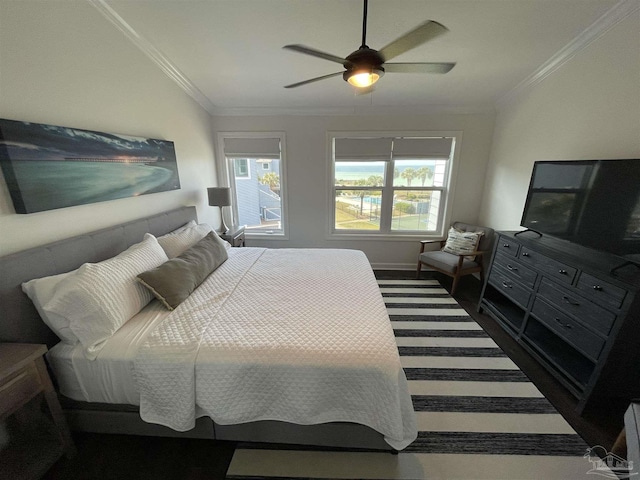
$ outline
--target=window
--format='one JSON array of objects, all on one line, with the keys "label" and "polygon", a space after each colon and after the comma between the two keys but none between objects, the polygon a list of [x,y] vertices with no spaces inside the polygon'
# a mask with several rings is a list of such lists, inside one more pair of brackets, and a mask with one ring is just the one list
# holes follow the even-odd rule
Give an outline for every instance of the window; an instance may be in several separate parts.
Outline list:
[{"label": "window", "polygon": [[332,141],[333,151],[332,194],[333,202],[333,234],[379,234],[399,235],[424,234],[442,235],[456,137],[343,137],[333,136]]},{"label": "window", "polygon": [[263,235],[284,237],[286,222],[284,195],[285,189],[283,183],[284,162],[281,153],[284,136],[280,134],[254,134],[250,133],[240,134],[226,134],[219,134],[225,159],[223,177],[227,178],[234,197],[233,203],[234,223],[246,226],[246,235],[251,236]]},{"label": "window", "polygon": [[248,159],[241,158],[243,159],[233,159],[234,167],[234,175],[236,179],[241,178],[250,178],[249,172]]}]

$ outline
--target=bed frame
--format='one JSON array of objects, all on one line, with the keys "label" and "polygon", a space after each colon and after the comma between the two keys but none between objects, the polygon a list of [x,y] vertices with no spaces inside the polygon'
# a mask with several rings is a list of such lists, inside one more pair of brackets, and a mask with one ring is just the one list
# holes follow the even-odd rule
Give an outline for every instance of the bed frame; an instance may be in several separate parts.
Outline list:
[{"label": "bed frame", "polygon": [[[195,206],[180,208],[16,253],[0,258],[0,342],[37,343],[51,347],[61,340],[44,324],[31,301],[21,290],[21,283],[32,279],[63,273],[77,268],[85,262],[98,262],[114,256],[143,239],[144,234],[148,232],[157,236],[165,234],[192,220],[197,221]],[[328,447],[372,449],[393,451],[381,434],[366,426],[342,422],[338,422],[307,426],[275,421],[262,421],[236,425],[218,425],[207,417],[198,418],[195,428],[186,432],[178,432],[163,426],[146,423],[140,417],[137,406],[100,404],[80,402],[62,397],[61,402],[68,421],[72,430],[92,432],[177,437],[200,438],[235,441],[312,445]]]}]

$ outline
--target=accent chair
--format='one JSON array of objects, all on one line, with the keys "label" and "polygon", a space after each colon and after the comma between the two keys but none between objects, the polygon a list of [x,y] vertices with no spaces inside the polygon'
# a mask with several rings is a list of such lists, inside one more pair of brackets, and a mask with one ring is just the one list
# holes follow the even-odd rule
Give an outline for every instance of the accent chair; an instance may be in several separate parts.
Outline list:
[{"label": "accent chair", "polygon": [[[421,269],[423,265],[453,278],[451,294],[454,295],[461,277],[468,274],[479,273],[481,281],[484,282],[484,271],[493,247],[494,237],[494,230],[490,228],[468,224],[461,222],[454,222],[446,240],[422,240],[417,267],[416,278],[420,278]],[[425,251],[425,246],[435,243],[439,244],[440,250]],[[477,240],[474,247],[474,233],[482,232],[475,237]]]}]

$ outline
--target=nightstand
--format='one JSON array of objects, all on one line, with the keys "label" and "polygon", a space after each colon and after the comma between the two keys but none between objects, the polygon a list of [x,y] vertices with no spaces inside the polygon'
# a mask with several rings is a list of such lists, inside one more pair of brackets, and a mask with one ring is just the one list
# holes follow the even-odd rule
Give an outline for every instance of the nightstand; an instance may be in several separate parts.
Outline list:
[{"label": "nightstand", "polygon": [[[10,437],[8,446],[0,452],[0,470],[9,474],[8,478],[40,478],[64,453],[69,459],[77,454],[62,410],[47,370],[43,357],[47,350],[46,345],[9,343],[0,343],[0,421],[8,421],[9,417],[15,414],[15,420],[22,424],[34,424],[34,419],[37,428]],[[40,394],[44,396],[52,422],[34,410],[30,404],[28,409],[26,405]]]},{"label": "nightstand", "polygon": [[245,247],[245,226],[234,225],[228,228],[227,232],[219,234],[222,239],[228,242],[234,247]]}]

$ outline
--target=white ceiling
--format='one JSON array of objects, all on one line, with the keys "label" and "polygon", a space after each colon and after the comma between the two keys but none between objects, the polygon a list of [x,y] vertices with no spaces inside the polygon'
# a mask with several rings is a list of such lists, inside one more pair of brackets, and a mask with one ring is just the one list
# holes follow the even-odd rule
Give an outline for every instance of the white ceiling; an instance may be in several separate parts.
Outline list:
[{"label": "white ceiling", "polygon": [[448,33],[394,58],[393,62],[457,62],[456,68],[444,75],[389,73],[380,80],[372,94],[356,96],[353,88],[339,76],[293,89],[284,89],[284,85],[343,70],[340,64],[282,49],[285,44],[302,44],[343,58],[361,45],[363,1],[354,0],[89,0],[177,80],[210,112],[301,110],[330,111],[337,108],[426,110],[435,108],[466,111],[490,108],[522,82],[534,76],[569,50],[564,48],[594,30],[612,13],[619,0],[370,0],[368,11],[367,45],[379,49],[427,19],[438,21],[450,29]]}]

